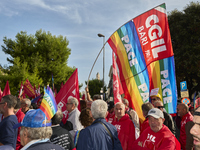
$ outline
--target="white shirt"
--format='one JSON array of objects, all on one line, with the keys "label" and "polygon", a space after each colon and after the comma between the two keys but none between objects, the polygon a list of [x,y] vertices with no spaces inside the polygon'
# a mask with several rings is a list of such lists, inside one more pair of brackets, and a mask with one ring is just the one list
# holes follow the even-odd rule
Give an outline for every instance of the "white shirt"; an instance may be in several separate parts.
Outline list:
[{"label": "white shirt", "polygon": [[69,113],[69,116],[67,120],[71,122],[73,125],[73,130],[69,131],[73,138],[74,138],[75,134],[77,130],[80,130],[84,128],[81,124],[79,120],[80,112],[76,107],[72,112]]}]

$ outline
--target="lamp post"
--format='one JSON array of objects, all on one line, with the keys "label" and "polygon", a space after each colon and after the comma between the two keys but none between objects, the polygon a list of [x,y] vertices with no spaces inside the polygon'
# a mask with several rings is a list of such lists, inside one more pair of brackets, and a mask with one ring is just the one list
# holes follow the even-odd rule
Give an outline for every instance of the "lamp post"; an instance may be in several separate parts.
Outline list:
[{"label": "lamp post", "polygon": [[105,64],[105,45],[104,47],[105,40],[105,36],[104,35],[99,33],[98,35],[99,37],[103,37],[103,100],[105,100],[104,97],[104,72],[105,66],[104,68]]}]

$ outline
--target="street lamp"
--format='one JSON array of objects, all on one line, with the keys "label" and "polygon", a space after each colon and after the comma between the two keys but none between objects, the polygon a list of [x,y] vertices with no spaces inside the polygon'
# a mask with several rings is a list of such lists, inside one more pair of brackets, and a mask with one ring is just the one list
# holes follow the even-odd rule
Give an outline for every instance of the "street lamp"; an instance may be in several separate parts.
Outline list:
[{"label": "street lamp", "polygon": [[105,41],[105,36],[104,35],[99,33],[98,35],[99,37],[103,37],[103,100],[105,100],[104,97],[104,70],[105,66],[104,68],[105,64],[105,45],[104,47]]}]

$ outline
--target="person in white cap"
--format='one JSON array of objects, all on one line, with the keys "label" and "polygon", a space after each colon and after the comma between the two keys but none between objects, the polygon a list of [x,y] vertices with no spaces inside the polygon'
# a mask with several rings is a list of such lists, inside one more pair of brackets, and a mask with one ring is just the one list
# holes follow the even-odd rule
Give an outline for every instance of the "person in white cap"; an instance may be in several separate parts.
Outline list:
[{"label": "person in white cap", "polygon": [[167,126],[163,125],[164,119],[165,121],[164,117],[163,112],[157,108],[152,108],[148,113],[149,123],[150,127],[147,128],[133,144],[135,149],[145,149],[153,150],[157,149],[168,150],[180,150],[180,144],[173,134],[172,133]]}]

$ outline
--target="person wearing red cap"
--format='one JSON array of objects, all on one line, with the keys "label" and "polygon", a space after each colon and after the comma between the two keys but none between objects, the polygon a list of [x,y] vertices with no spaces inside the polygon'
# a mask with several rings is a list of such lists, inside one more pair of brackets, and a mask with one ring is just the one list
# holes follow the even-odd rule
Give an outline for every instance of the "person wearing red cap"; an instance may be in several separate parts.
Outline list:
[{"label": "person wearing red cap", "polygon": [[164,125],[163,126],[164,119],[165,121],[164,117],[163,112],[157,108],[154,108],[149,111],[147,116],[149,119],[149,123],[150,127],[147,128],[133,144],[134,149],[147,150],[158,150],[156,149],[163,150],[180,150],[180,144],[176,138],[169,129],[169,128]]}]

